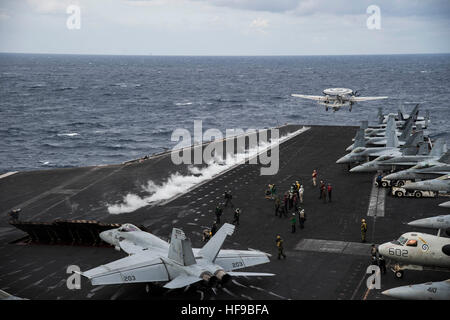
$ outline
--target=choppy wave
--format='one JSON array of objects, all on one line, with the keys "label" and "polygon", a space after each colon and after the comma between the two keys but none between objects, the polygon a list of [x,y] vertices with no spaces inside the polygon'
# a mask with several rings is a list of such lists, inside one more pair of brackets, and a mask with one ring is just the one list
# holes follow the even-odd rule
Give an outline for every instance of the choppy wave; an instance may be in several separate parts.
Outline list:
[{"label": "choppy wave", "polygon": [[61,133],[57,134],[57,136],[64,137],[64,136],[69,137],[73,137],[78,136],[81,134],[74,132],[72,133]]}]

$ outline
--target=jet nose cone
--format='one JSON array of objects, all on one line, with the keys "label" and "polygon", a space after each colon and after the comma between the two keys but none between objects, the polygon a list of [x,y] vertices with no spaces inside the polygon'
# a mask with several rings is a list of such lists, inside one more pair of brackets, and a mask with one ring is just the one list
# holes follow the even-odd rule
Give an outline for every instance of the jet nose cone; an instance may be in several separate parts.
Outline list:
[{"label": "jet nose cone", "polygon": [[369,172],[371,171],[369,166],[365,165],[359,165],[355,167],[350,170],[350,172]]},{"label": "jet nose cone", "polygon": [[421,227],[425,221],[425,219],[418,219],[420,220],[415,220],[408,223],[406,223],[410,226],[419,227]]},{"label": "jet nose cone", "polygon": [[386,180],[398,180],[397,174],[395,173],[391,173],[393,174],[389,174],[384,177]]},{"label": "jet nose cone", "polygon": [[104,231],[100,233],[99,236],[102,240],[110,244],[112,244],[113,241],[112,240],[111,232],[109,231]]},{"label": "jet nose cone", "polygon": [[445,202],[438,205],[441,207],[450,208],[450,201]]},{"label": "jet nose cone", "polygon": [[347,161],[348,157],[346,156],[344,156],[340,158],[335,162],[338,164],[342,164],[347,163]]},{"label": "jet nose cone", "polygon": [[347,150],[345,151],[352,151],[353,147],[353,144],[351,145],[345,149]]},{"label": "jet nose cone", "polygon": [[399,287],[386,290],[382,292],[382,294],[393,298],[402,299],[413,299],[415,298],[414,291],[408,286],[401,286],[403,287]]}]

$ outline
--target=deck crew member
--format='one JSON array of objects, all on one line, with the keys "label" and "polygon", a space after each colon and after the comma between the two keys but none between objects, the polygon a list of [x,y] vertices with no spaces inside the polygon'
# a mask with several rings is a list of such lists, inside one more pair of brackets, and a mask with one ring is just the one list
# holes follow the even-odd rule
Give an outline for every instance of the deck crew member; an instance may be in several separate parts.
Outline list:
[{"label": "deck crew member", "polygon": [[212,236],[211,230],[209,229],[204,229],[203,232],[203,237],[202,241],[204,242],[208,242]]},{"label": "deck crew member", "polygon": [[303,199],[304,189],[302,184],[299,189],[299,199],[300,203],[303,203]]},{"label": "deck crew member", "polygon": [[282,215],[281,210],[281,202],[278,196],[277,198],[276,196],[275,201],[275,216],[278,216],[279,213],[280,219]]},{"label": "deck crew member", "polygon": [[229,203],[230,203],[233,208],[234,206],[232,202],[232,195],[230,191],[225,191],[224,197],[225,201],[224,207],[227,207]]},{"label": "deck crew member", "polygon": [[328,198],[330,203],[332,200],[332,187],[330,183],[329,182],[327,188],[328,194]]},{"label": "deck crew member", "polygon": [[323,195],[323,192],[325,188],[325,185],[323,181],[321,179],[319,187],[319,199],[322,199]]},{"label": "deck crew member", "polygon": [[316,186],[317,172],[314,168],[312,175],[312,180],[314,188]]},{"label": "deck crew member", "polygon": [[292,231],[290,232],[295,233],[296,229],[296,215],[297,214],[293,213],[291,219],[291,223]]},{"label": "deck crew member", "polygon": [[232,223],[235,224],[239,225],[240,211],[240,210],[241,209],[237,208],[234,213],[234,219]]},{"label": "deck crew member", "polygon": [[366,238],[367,226],[365,219],[362,219],[361,222],[361,240],[363,243],[366,242]]},{"label": "deck crew member", "polygon": [[303,208],[299,213],[299,221],[300,229],[303,229],[304,228],[304,224],[306,220],[306,216],[305,211]]},{"label": "deck crew member", "polygon": [[282,255],[285,260],[286,256],[284,253],[283,240],[280,235],[277,235],[276,241],[276,245],[278,250],[278,259],[282,259],[281,258]]},{"label": "deck crew member", "polygon": [[377,177],[376,179],[377,185],[379,188],[382,186],[382,174],[380,173]]},{"label": "deck crew member", "polygon": [[210,234],[211,232],[211,237],[214,236],[217,231],[217,224],[218,223],[214,222],[211,229]]},{"label": "deck crew member", "polygon": [[378,251],[376,247],[375,244],[372,244],[371,249],[371,256],[375,256],[376,258]]},{"label": "deck crew member", "polygon": [[216,223],[220,224],[220,220],[223,210],[219,203],[216,207],[215,211],[216,219]]}]

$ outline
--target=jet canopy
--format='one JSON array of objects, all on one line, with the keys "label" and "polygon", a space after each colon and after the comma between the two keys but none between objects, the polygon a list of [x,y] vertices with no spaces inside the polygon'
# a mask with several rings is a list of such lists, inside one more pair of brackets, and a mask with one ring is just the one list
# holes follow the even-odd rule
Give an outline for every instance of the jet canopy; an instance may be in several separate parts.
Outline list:
[{"label": "jet canopy", "polygon": [[435,166],[434,164],[426,163],[420,163],[415,166],[411,168],[418,169],[422,169],[429,168]]},{"label": "jet canopy", "polygon": [[383,161],[388,160],[394,158],[393,156],[389,155],[383,155],[385,156],[381,156],[376,159],[379,161]]},{"label": "jet canopy", "polygon": [[437,178],[437,180],[450,180],[450,175],[448,174],[446,175],[445,175],[441,177]]},{"label": "jet canopy", "polygon": [[364,151],[366,149],[362,147],[358,147],[352,150],[353,153],[360,153]]},{"label": "jet canopy", "polygon": [[126,232],[139,231],[141,230],[137,227],[131,224],[124,224],[117,230],[120,232]]}]

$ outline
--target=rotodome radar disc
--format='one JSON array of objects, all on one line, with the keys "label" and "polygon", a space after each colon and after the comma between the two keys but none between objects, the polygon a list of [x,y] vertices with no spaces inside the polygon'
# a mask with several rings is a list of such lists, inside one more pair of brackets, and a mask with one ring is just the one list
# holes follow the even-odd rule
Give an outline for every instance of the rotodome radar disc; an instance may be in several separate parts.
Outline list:
[{"label": "rotodome radar disc", "polygon": [[346,88],[328,88],[323,91],[324,94],[329,95],[345,95],[352,94],[353,92],[353,90]]}]

